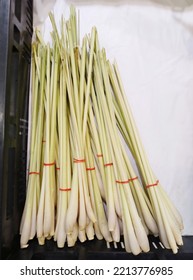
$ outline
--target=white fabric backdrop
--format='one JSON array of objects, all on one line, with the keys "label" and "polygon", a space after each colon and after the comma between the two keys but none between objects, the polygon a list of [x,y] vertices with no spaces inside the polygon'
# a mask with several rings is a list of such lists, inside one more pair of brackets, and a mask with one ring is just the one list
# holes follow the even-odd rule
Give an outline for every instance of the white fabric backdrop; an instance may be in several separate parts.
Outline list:
[{"label": "white fabric backdrop", "polygon": [[[81,39],[83,34],[89,33],[93,25],[97,27],[99,35],[100,45],[105,47],[110,60],[116,59],[119,67],[125,88],[144,146],[154,171],[172,200],[182,214],[185,228],[182,234],[193,235],[193,12],[192,1],[133,1],[120,1],[77,1],[52,0],[48,1],[35,1],[35,5],[34,14],[35,25],[39,25],[48,40],[51,26],[48,18],[43,25],[43,23],[48,11],[53,7],[59,21],[61,14],[69,15],[69,4],[74,3],[80,12],[80,23]],[[175,2],[175,6],[168,6]]]}]

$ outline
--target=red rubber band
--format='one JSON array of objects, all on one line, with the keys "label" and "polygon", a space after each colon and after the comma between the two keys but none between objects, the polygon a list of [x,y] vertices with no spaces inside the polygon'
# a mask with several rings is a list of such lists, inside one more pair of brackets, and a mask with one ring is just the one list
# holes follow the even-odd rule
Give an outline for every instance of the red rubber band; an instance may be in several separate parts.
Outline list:
[{"label": "red rubber band", "polygon": [[53,163],[44,163],[44,166],[51,166],[55,165],[55,162],[51,162]]},{"label": "red rubber band", "polygon": [[129,178],[128,180],[124,181],[122,181],[116,180],[116,183],[122,184],[126,184],[139,178],[137,177],[133,177],[135,178]]},{"label": "red rubber band", "polygon": [[159,184],[159,180],[157,180],[154,184],[150,184],[145,187],[147,188],[151,188],[149,187],[157,186]]},{"label": "red rubber band", "polygon": [[97,154],[97,157],[103,157],[103,154]]},{"label": "red rubber band", "polygon": [[130,180],[128,181],[133,181],[138,179],[137,175],[136,177],[128,179]]},{"label": "red rubber band", "polygon": [[129,180],[123,181],[116,180],[116,183],[122,184],[126,184],[129,183]]},{"label": "red rubber band", "polygon": [[74,163],[84,163],[85,161],[85,159],[74,159]]},{"label": "red rubber band", "polygon": [[95,170],[95,167],[91,167],[93,168],[86,168],[87,171],[90,171]]},{"label": "red rubber band", "polygon": [[71,188],[59,188],[60,191],[65,191],[63,192],[67,191],[71,191]]},{"label": "red rubber band", "polygon": [[60,167],[56,167],[56,170],[60,170]]},{"label": "red rubber band", "polygon": [[33,175],[32,174],[36,175],[40,175],[40,172],[29,172],[29,175]]},{"label": "red rubber band", "polygon": [[109,166],[113,166],[113,163],[108,163],[104,164],[105,167]]}]

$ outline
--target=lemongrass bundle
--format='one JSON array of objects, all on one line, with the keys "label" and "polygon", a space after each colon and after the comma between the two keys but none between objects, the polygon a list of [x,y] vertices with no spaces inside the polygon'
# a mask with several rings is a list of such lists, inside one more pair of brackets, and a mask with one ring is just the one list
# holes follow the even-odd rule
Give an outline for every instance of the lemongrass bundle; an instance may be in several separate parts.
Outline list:
[{"label": "lemongrass bundle", "polygon": [[[107,60],[105,50],[100,49],[96,27],[92,29],[90,36],[85,36],[80,46],[75,7],[71,7],[69,21],[61,20],[61,30],[58,30],[53,14],[49,13],[53,29],[52,36],[52,45],[45,44],[40,32],[36,32],[37,42],[33,44],[32,83],[32,115],[27,196],[20,227],[22,248],[28,246],[28,241],[36,235],[40,245],[44,245],[46,239],[53,238],[59,248],[75,245],[78,239],[82,242],[96,238],[111,241],[119,242],[123,234],[126,251],[135,254],[149,251],[148,234],[158,235],[165,246],[177,253],[177,246],[182,244],[181,234],[182,224],[181,217],[160,185],[156,180],[146,156],[130,109],[126,104],[126,99],[117,66],[113,65]],[[138,166],[140,177],[135,173],[124,145],[125,140]]]},{"label": "lemongrass bundle", "polygon": [[117,65],[113,67],[109,64],[109,76],[111,80],[112,88],[114,95],[114,100],[116,111],[118,125],[123,136],[125,140],[133,154],[140,172],[144,187],[150,199],[155,218],[159,229],[159,235],[161,240],[166,248],[171,248],[175,254],[178,250],[178,245],[182,245],[183,243],[181,235],[181,231],[183,228],[183,224],[182,219],[178,211],[174,206],[154,174],[151,167],[146,155],[138,132],[136,126],[131,110],[127,102],[120,76]]},{"label": "lemongrass bundle", "polygon": [[[73,174],[72,183],[77,186],[72,186],[71,194],[69,200],[69,205],[66,216],[66,229],[68,238],[70,239],[75,225],[76,225],[78,218],[79,230],[79,239],[83,242],[86,238],[85,234],[87,225],[91,222],[95,224],[96,220],[91,204],[90,197],[88,191],[88,184],[86,175],[85,162],[84,148],[82,132],[82,126],[83,128],[82,120],[79,116],[83,110],[81,107],[79,110],[79,106],[82,99],[83,92],[81,91],[79,97],[79,87],[82,88],[82,81],[80,84],[79,73],[78,67],[79,63],[79,50],[77,44],[77,33],[76,16],[74,8],[71,8],[71,16],[69,20],[66,24],[66,34],[62,35],[68,40],[68,44],[66,47],[60,40],[57,32],[57,39],[62,57],[64,54],[62,65],[64,69],[66,80],[67,90],[70,107],[72,130],[74,144],[73,155],[74,170]],[[89,75],[91,75],[92,63],[92,50],[91,52],[89,61],[90,65]],[[95,42],[95,31],[93,28],[92,37],[92,47]],[[84,59],[81,60],[82,69],[84,70]],[[56,28],[52,14],[51,17],[54,28]],[[85,49],[84,44],[82,49]],[[80,198],[80,203],[77,199]],[[87,91],[89,93],[88,88]]]},{"label": "lemongrass bundle", "polygon": [[46,238],[50,238],[54,236],[55,226],[55,212],[56,190],[55,168],[56,152],[55,146],[56,140],[56,122],[57,114],[56,116],[57,97],[58,69],[58,64],[59,58],[57,46],[54,46],[52,56],[50,49],[49,44],[46,48],[46,53],[47,57],[46,64],[46,78],[45,101],[45,136],[46,134],[45,143],[45,151],[43,167],[43,175],[41,189],[39,206],[37,218],[37,234],[38,240],[40,244],[44,244]]},{"label": "lemongrass bundle", "polygon": [[39,204],[40,191],[41,177],[41,167],[42,159],[41,161],[42,149],[43,142],[42,144],[44,125],[44,102],[45,78],[45,74],[46,54],[45,49],[34,43],[33,45],[32,74],[32,106],[31,131],[30,148],[29,163],[29,167],[27,179],[27,192],[25,204],[21,222],[20,227],[21,240],[20,238],[21,249],[28,246],[28,241],[34,238],[37,228],[37,215]]},{"label": "lemongrass bundle", "polygon": [[58,199],[57,204],[57,217],[55,235],[55,239],[59,248],[64,247],[66,240],[66,230],[65,226],[66,216],[68,205],[68,194],[71,190],[70,181],[68,177],[68,171],[71,166],[71,162],[67,160],[68,156],[67,156],[69,145],[69,124],[68,119],[67,100],[67,96],[65,79],[63,67],[61,65],[60,72],[60,83],[58,103],[58,125],[59,143],[58,141],[59,149],[59,162],[58,160],[59,165],[56,169],[60,171],[59,172]]}]

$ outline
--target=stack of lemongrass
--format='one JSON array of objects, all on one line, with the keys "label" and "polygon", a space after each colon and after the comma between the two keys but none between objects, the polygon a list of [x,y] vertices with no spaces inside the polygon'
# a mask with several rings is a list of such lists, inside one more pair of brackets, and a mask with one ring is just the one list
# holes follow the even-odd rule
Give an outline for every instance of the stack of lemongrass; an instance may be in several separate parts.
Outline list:
[{"label": "stack of lemongrass", "polygon": [[[26,201],[20,226],[21,240],[21,248],[27,247],[29,240],[37,236],[39,244],[44,244],[46,239],[54,238],[60,248],[66,244],[73,247],[78,239],[82,242],[96,238],[108,241],[118,242],[123,234],[126,251],[135,254],[149,251],[148,234],[159,236],[166,247],[172,249],[176,254],[178,245],[182,245],[181,231],[183,227],[181,217],[154,176],[146,157],[129,107],[126,103],[126,99],[117,66],[111,64],[106,58],[105,50],[100,48],[96,28],[92,29],[91,35],[83,37],[82,46],[78,45],[78,29],[75,9],[71,7],[69,21],[62,19],[60,33],[57,28],[53,14],[49,16],[53,27],[52,38],[52,45],[45,44],[40,33],[36,31],[36,41],[33,45],[32,60],[32,77],[31,128],[28,183]],[[124,140],[130,149],[136,161],[141,179],[135,172],[131,164],[126,150]]]}]

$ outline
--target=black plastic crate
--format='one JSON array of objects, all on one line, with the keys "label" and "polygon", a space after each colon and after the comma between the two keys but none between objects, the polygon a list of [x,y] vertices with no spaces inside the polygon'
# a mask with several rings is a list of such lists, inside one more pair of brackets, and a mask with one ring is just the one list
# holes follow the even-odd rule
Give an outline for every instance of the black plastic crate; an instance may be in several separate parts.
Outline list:
[{"label": "black plastic crate", "polygon": [[83,243],[77,242],[76,246],[70,248],[65,245],[65,247],[61,249],[57,248],[56,242],[52,240],[47,240],[44,246],[39,246],[37,240],[35,239],[29,242],[29,247],[25,249],[20,249],[19,246],[19,235],[15,240],[15,245],[7,258],[14,260],[16,259],[21,260],[53,260],[55,259],[60,260],[91,260],[183,260],[193,260],[193,237],[183,237],[184,244],[179,250],[178,254],[173,254],[171,250],[166,249],[161,246],[163,246],[159,239],[152,236],[149,237],[150,245],[150,252],[146,253],[142,253],[136,256],[130,253],[127,253],[124,248],[124,241],[122,240],[118,243],[113,242],[109,243],[104,240],[97,240],[87,241]]},{"label": "black plastic crate", "polygon": [[27,147],[28,119],[28,109],[29,93],[31,49],[33,2],[32,0],[0,0],[0,104],[0,259],[87,259],[141,259],[145,260],[156,259],[193,259],[193,237],[184,237],[184,246],[179,249],[179,253],[175,255],[169,250],[163,249],[159,242],[159,238],[150,237],[151,252],[143,253],[137,256],[134,256],[125,252],[122,241],[116,244],[112,242],[108,244],[104,241],[95,240],[86,242],[82,244],[79,241],[76,246],[72,248],[66,247],[62,249],[58,249],[54,240],[48,240],[44,246],[39,246],[36,239],[29,242],[29,247],[25,249],[19,249],[19,226],[25,200],[26,188],[26,169]]},{"label": "black plastic crate", "polygon": [[0,90],[0,241],[1,247],[0,254],[0,258],[6,258],[12,247],[12,243],[15,236],[18,232],[19,223],[21,216],[22,209],[24,205],[26,184],[25,181],[26,176],[25,172],[26,168],[27,144],[28,116],[28,103],[30,75],[31,44],[32,32],[32,22],[33,2],[29,0],[1,0],[0,3]]}]

